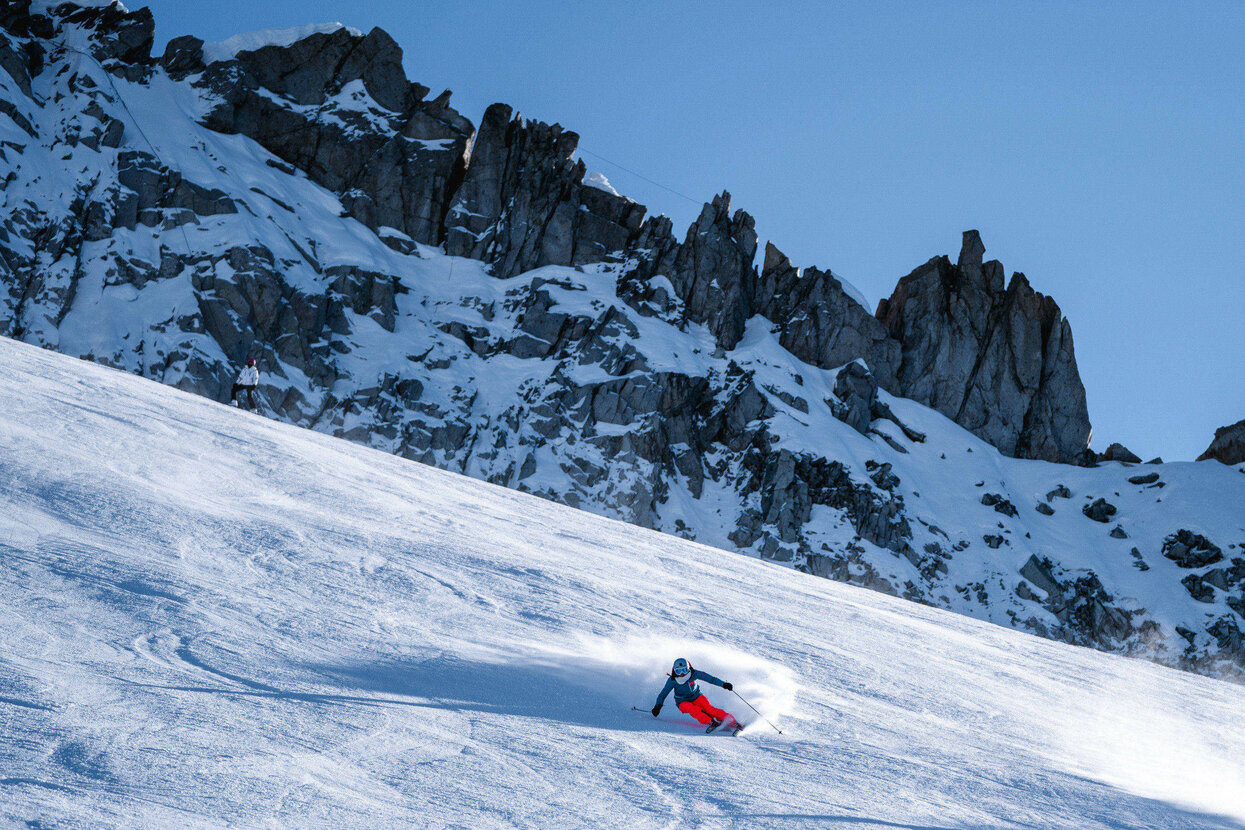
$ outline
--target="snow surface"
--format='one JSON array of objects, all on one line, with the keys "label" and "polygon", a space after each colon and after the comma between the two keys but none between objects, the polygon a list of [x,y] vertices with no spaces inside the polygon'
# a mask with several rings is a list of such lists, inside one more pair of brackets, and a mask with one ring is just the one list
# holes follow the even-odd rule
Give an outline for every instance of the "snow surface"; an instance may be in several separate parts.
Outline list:
[{"label": "snow surface", "polygon": [[855,285],[834,271],[828,271],[841,285],[845,293],[872,315],[873,311],[865,294]]},{"label": "snow surface", "polygon": [[231,60],[239,53],[253,51],[269,46],[287,47],[315,34],[331,34],[345,27],[353,36],[363,36],[360,30],[345,26],[339,22],[332,23],[312,24],[294,27],[266,29],[235,35],[222,41],[207,43],[202,47],[204,62],[210,64],[215,62]]},{"label": "snow surface", "polygon": [[[896,828],[1245,828],[1245,688],[1038,638],[598,517],[216,404],[134,376],[0,339],[0,770],[0,819],[41,826],[793,827]],[[629,707],[648,708],[671,660],[680,655],[733,683],[786,733],[777,735],[730,694],[710,687],[709,697],[752,725],[740,739],[705,735],[669,704],[658,721]]]},{"label": "snow surface", "polygon": [[587,186],[602,190],[616,196],[620,195],[618,191],[614,188],[607,177],[602,173],[594,171],[589,171],[584,178],[583,183]]}]

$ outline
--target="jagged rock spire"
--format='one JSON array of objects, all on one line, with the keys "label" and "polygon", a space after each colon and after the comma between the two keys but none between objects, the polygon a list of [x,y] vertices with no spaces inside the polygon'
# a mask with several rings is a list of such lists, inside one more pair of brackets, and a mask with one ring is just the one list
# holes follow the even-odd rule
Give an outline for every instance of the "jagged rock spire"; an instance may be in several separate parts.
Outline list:
[{"label": "jagged rock spire", "polygon": [[1016,273],[1004,292],[1002,266],[997,260],[981,264],[985,249],[977,232],[967,230],[957,266],[944,257],[934,258],[901,280],[890,298],[880,303],[876,316],[903,348],[894,391],[935,408],[1008,454],[1069,463],[1083,459],[1090,433],[1084,389],[1076,365],[1071,329],[1054,300],[1034,291],[1023,274]]}]

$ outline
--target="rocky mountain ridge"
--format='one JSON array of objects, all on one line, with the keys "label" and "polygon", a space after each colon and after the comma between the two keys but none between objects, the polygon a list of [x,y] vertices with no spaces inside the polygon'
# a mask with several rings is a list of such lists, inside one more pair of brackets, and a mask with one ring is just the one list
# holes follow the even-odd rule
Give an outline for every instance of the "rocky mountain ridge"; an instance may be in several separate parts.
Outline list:
[{"label": "rocky mountain ridge", "polygon": [[[585,182],[574,133],[490,106],[478,128],[402,73],[400,50],[386,34],[330,27],[226,49],[183,36],[151,58],[152,19],[147,10],[24,3],[8,7],[0,53],[0,166],[8,218],[0,230],[0,333],[222,399],[243,356],[259,357],[268,414],[442,467],[640,524],[1053,637],[1230,676],[1245,664],[1237,619],[1245,613],[1245,527],[1200,495],[1245,500],[1237,471],[1171,468],[1152,481],[1119,463],[1097,470],[1019,460],[1084,461],[1089,428],[1069,327],[1054,302],[985,258],[979,234],[966,232],[957,262],[938,256],[903,278],[874,316],[851,298],[831,271],[797,268],[770,242],[758,268],[754,221],[723,193],[709,202],[680,242],[667,218]],[[1219,557],[1166,556],[1179,546],[1220,552]],[[1063,509],[1060,499],[1076,497],[1086,510]]]},{"label": "rocky mountain ridge", "polygon": [[[757,314],[783,327],[782,343],[800,359],[828,369],[862,357],[886,390],[928,404],[1011,455],[1067,462],[1084,460],[1090,429],[1069,326],[1053,300],[1035,292],[1019,273],[1005,289],[1000,262],[981,263],[985,248],[975,230],[966,233],[957,264],[938,256],[902,280],[873,319],[848,296],[831,274],[815,269],[769,268],[783,259],[776,248],[759,274],[753,265],[758,242],[751,215],[732,208],[726,192],[708,202],[680,244],[665,217],[646,218],[643,205],[584,184],[585,166],[573,159],[579,136],[556,125],[525,120],[502,103],[488,108],[478,130],[448,105],[448,93],[427,101],[428,89],[405,79],[399,46],[379,28],[363,36],[344,27],[281,46],[264,46],[205,64],[202,42],[190,36],[171,40],[158,63],[173,79],[188,78],[215,98],[201,123],[217,132],[245,135],[341,198],[345,212],[375,231],[393,229],[422,244],[444,244],[447,253],[485,261],[501,279],[547,265],[580,265],[634,258],[638,265],[622,279],[643,288],[659,273],[671,281],[687,321],[706,324],[722,349],[734,349],[748,319]],[[100,57],[130,75],[156,65],[147,57],[154,25],[146,8],[126,17],[113,7],[96,21],[93,42]],[[92,22],[89,11],[65,16],[68,22]]]}]

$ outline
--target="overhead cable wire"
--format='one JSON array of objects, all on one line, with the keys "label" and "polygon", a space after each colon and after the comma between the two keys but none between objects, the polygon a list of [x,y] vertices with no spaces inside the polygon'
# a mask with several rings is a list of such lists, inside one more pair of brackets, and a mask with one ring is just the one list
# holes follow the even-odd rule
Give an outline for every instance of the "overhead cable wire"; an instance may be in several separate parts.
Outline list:
[{"label": "overhead cable wire", "polygon": [[599,154],[579,147],[579,152],[592,156],[597,159],[613,166],[648,183],[653,185],[697,205],[703,204],[704,200],[696,199],[660,183]]}]

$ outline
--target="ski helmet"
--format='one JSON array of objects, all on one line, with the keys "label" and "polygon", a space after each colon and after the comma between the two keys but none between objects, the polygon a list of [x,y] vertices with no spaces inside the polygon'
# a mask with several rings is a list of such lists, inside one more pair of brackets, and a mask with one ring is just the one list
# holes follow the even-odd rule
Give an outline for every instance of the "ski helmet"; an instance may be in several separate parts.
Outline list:
[{"label": "ski helmet", "polygon": [[691,674],[691,669],[687,660],[683,658],[679,658],[674,661],[671,674],[676,677],[681,677]]},{"label": "ski helmet", "polygon": [[250,366],[254,366],[256,363],[256,359],[252,357],[251,357],[246,360],[246,365]]}]

